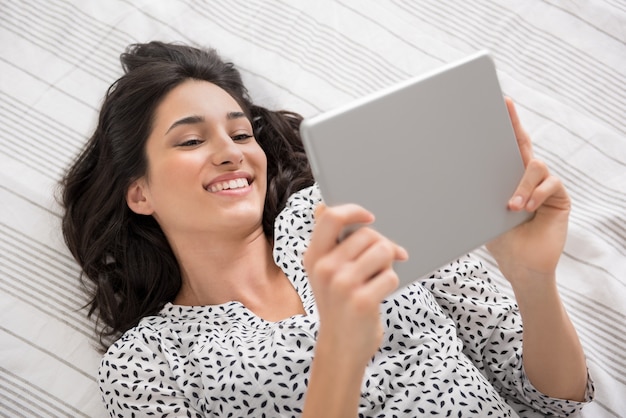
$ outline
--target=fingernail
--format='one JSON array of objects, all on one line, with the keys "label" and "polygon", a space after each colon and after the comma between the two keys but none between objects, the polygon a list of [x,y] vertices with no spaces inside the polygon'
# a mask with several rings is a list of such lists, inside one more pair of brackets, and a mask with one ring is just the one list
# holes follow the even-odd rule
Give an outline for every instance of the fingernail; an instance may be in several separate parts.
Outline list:
[{"label": "fingernail", "polygon": [[535,206],[535,202],[532,198],[531,200],[529,200],[526,206],[527,209],[530,210],[534,210]]},{"label": "fingernail", "polygon": [[509,202],[509,206],[514,207],[521,207],[523,200],[522,196],[516,195],[518,196],[514,196]]}]

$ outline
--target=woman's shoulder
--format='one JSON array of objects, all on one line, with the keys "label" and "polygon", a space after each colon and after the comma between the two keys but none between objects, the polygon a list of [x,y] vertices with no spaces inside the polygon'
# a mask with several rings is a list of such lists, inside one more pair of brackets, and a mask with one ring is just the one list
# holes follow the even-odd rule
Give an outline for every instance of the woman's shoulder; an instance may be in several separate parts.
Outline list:
[{"label": "woman's shoulder", "polygon": [[242,304],[235,302],[229,302],[219,305],[193,306],[185,306],[169,303],[165,304],[158,314],[145,317],[135,326],[127,331],[116,341],[110,346],[103,359],[123,357],[139,351],[163,353],[168,350],[183,352],[189,348],[199,335],[203,336],[203,341],[209,341],[223,337],[225,330],[229,330],[238,319],[247,315]]},{"label": "woman's shoulder", "polygon": [[172,321],[170,317],[159,314],[145,317],[135,326],[123,333],[108,349],[103,358],[103,360],[110,358],[118,358],[137,351],[151,348],[158,350],[162,336],[162,330],[172,328]]},{"label": "woman's shoulder", "polygon": [[281,213],[288,212],[312,211],[322,200],[321,193],[317,182],[312,185],[302,189],[292,194],[288,199],[285,207]]},{"label": "woman's shoulder", "polygon": [[152,369],[152,365],[164,363],[160,358],[163,354],[160,348],[162,346],[160,330],[167,326],[162,319],[154,316],[145,318],[139,324],[125,332],[120,338],[111,345],[101,359],[98,370],[98,381],[101,391],[106,394],[120,389],[117,385],[126,383],[118,383],[125,382],[141,370]]},{"label": "woman's shoulder", "polygon": [[313,216],[314,210],[317,205],[322,202],[321,194],[317,182],[315,184],[294,193],[289,197],[284,208],[277,216],[274,227],[275,231],[275,237],[279,238],[287,234],[306,235],[312,231],[314,221]]},{"label": "woman's shoulder", "polygon": [[149,316],[142,318],[138,324],[128,330],[110,346],[105,354],[103,359],[112,358],[118,358],[138,352],[143,351],[152,351],[157,352],[162,351],[163,341],[171,338],[175,335],[179,336],[185,333],[189,323],[195,323],[194,318],[209,318],[212,313],[211,307],[188,307],[178,306],[168,303],[161,310],[158,314]]}]

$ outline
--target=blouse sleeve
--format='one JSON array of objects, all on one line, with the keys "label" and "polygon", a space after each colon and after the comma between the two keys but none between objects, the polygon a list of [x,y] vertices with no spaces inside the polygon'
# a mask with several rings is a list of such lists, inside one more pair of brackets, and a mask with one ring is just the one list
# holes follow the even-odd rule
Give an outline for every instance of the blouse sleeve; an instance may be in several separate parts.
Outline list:
[{"label": "blouse sleeve", "polygon": [[567,415],[580,409],[593,398],[593,384],[589,375],[585,402],[568,401],[549,397],[535,389],[525,374],[522,359],[522,320],[516,303],[508,297],[500,293],[479,260],[467,255],[419,281],[431,292],[444,311],[455,322],[458,336],[463,342],[463,351],[502,395],[516,403],[520,402],[546,414],[553,414],[559,416]]},{"label": "blouse sleeve", "polygon": [[[189,401],[190,397],[180,389],[176,379],[172,374],[170,366],[162,359],[158,349],[154,350],[149,338],[145,342],[140,338],[124,339],[124,337],[111,347],[102,360],[99,371],[99,384],[105,406],[111,417],[132,417],[147,416],[170,417],[190,417],[199,418],[204,417]],[[195,399],[200,399],[197,394]]]},{"label": "blouse sleeve", "polygon": [[[301,269],[302,258],[304,253],[307,249],[314,224],[314,211],[317,205],[323,201],[319,187],[316,182],[314,185],[300,190],[290,196],[284,208],[278,215],[275,221],[274,228],[274,249],[273,253],[275,261],[279,266],[285,263],[284,257],[290,258],[290,262],[298,265],[297,270]],[[283,268],[289,268],[287,264]]]}]

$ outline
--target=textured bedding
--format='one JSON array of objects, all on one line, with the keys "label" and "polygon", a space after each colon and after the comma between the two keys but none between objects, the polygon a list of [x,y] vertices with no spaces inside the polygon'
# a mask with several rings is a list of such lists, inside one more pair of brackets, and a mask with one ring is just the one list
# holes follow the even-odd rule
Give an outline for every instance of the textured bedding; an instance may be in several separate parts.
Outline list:
[{"label": "textured bedding", "polygon": [[[559,266],[559,284],[564,302],[579,332],[596,385],[596,401],[583,409],[584,418],[626,417],[626,4],[621,0],[497,2],[474,0],[460,2],[418,1],[286,1],[236,0],[192,1],[0,0],[0,417],[38,416],[105,417],[95,377],[100,357],[95,348],[92,320],[87,319],[78,268],[64,246],[59,227],[58,180],[95,126],[97,113],[105,90],[121,73],[118,57],[128,44],[158,39],[213,47],[239,67],[255,100],[271,108],[287,108],[308,117],[484,48],[492,51],[504,92],[516,101],[522,121],[535,143],[536,152],[565,183],[574,201],[567,244]],[[511,291],[485,249],[476,249],[506,294]]]}]

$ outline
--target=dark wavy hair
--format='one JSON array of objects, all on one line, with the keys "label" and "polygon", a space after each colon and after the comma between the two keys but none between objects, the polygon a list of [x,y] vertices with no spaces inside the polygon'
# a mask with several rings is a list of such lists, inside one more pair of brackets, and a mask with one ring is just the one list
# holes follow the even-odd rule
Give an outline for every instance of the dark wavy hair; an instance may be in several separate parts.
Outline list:
[{"label": "dark wavy hair", "polygon": [[252,103],[238,71],[233,64],[222,60],[215,50],[154,41],[149,43],[130,45],[120,58],[125,74],[112,84],[105,96],[95,131],[67,172],[61,183],[63,211],[62,228],[65,242],[82,269],[81,279],[89,294],[89,316],[97,315],[96,330],[103,349],[124,332],[137,324],[141,318],[158,313],[165,303],[174,299],[181,287],[181,276],[178,263],[164,234],[153,217],[135,214],[126,205],[126,192],[131,183],[145,174],[147,169],[145,145],[152,128],[155,110],[167,93],[186,80],[193,79],[208,81],[224,89],[238,102],[251,121],[256,139],[267,156],[267,191],[263,216],[263,229],[268,240],[272,240],[274,220],[292,193],[313,184],[313,178],[299,134],[301,116],[293,112],[268,110]]}]

